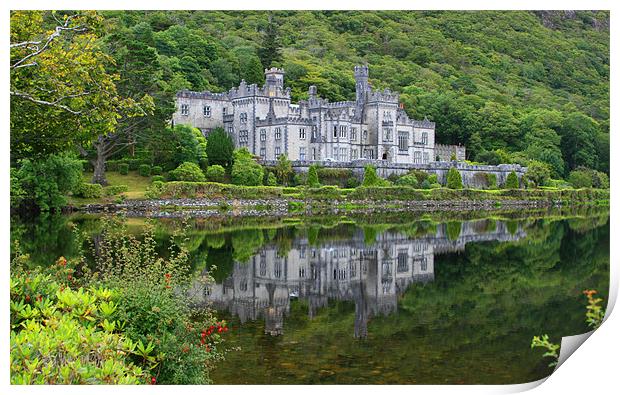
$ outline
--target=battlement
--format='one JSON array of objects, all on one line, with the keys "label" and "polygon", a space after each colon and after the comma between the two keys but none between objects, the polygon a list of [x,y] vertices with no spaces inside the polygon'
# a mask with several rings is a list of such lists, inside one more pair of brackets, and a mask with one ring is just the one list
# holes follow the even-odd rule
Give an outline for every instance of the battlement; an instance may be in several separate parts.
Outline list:
[{"label": "battlement", "polygon": [[358,65],[354,67],[354,74],[356,78],[359,77],[365,77],[367,78],[369,74],[369,71],[368,66],[364,65]]},{"label": "battlement", "polygon": [[208,91],[199,92],[187,90],[180,90],[176,95],[177,98],[201,99],[214,100],[227,101],[231,100],[228,93],[215,93]]}]

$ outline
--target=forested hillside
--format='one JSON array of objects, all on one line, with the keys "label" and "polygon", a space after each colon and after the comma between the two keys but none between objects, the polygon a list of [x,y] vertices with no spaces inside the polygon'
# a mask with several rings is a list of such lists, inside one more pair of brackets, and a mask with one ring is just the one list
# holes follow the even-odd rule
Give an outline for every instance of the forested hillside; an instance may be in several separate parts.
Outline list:
[{"label": "forested hillside", "polygon": [[263,83],[262,68],[269,66],[283,66],[286,72],[286,85],[292,86],[294,100],[305,98],[308,85],[317,85],[320,94],[333,101],[354,99],[353,65],[361,63],[369,64],[371,84],[379,88],[388,87],[401,93],[401,100],[411,116],[422,118],[426,115],[437,123],[438,142],[467,144],[471,159],[492,162],[506,160],[504,153],[520,153],[510,158],[517,161],[536,159],[548,163],[557,177],[579,166],[609,171],[609,12],[464,12],[364,11],[342,12],[202,12],[183,11],[127,12],[104,12],[109,29],[148,46],[157,51],[162,86],[171,91],[182,89],[224,91],[244,79],[250,83]]}]

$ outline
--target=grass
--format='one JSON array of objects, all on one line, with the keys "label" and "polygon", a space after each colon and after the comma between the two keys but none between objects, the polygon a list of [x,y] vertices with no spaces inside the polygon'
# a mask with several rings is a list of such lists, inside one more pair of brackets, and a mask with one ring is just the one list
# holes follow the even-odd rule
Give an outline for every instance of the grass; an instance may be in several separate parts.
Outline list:
[{"label": "grass", "polygon": [[[127,192],[123,192],[122,195],[129,199],[143,199],[146,189],[150,185],[152,177],[144,177],[139,175],[138,171],[131,171],[126,175],[121,175],[120,173],[108,171],[106,174],[106,178],[108,181],[108,185],[127,185],[129,189]],[[110,203],[117,200],[119,196],[105,196],[101,198],[83,198],[71,196],[68,199],[69,204],[76,205],[81,205],[99,203]],[[83,172],[82,177],[83,181],[89,183],[91,182],[93,176],[93,172]]]}]

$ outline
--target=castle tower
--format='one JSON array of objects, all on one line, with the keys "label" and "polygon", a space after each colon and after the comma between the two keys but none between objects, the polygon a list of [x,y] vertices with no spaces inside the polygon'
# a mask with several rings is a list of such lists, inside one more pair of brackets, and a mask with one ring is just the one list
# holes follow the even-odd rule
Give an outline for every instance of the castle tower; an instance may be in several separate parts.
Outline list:
[{"label": "castle tower", "polygon": [[281,91],[284,85],[284,70],[273,67],[269,69],[265,69],[265,76],[266,86],[268,90],[270,96],[276,96],[278,89]]},{"label": "castle tower", "polygon": [[356,99],[357,103],[365,101],[366,93],[369,89],[368,78],[369,73],[368,71],[368,67],[364,65],[359,66],[354,66],[354,73],[356,84]]}]

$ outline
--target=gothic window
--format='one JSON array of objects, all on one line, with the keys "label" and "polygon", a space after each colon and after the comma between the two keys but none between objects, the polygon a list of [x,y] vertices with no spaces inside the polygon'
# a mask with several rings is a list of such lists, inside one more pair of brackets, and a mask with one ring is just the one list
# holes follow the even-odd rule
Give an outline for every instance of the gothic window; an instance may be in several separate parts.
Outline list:
[{"label": "gothic window", "polygon": [[277,160],[281,153],[281,151],[280,147],[275,147],[274,155],[276,160]]},{"label": "gothic window", "polygon": [[398,251],[397,262],[397,273],[407,272],[408,270],[408,255],[407,250],[400,250]]},{"label": "gothic window", "polygon": [[247,122],[247,113],[240,113],[240,122],[245,123]]},{"label": "gothic window", "polygon": [[233,126],[229,126],[228,129],[228,133],[231,134],[232,134],[234,129],[233,130]]},{"label": "gothic window", "polygon": [[299,150],[299,160],[304,161],[306,160],[306,152],[305,147],[300,147]]},{"label": "gothic window", "polygon": [[398,134],[398,143],[399,151],[404,151],[404,152],[408,151],[408,147],[409,133],[400,131]]},{"label": "gothic window", "polygon": [[301,278],[305,278],[305,268],[301,267],[299,269],[299,277]]},{"label": "gothic window", "polygon": [[425,256],[422,260],[421,265],[421,271],[425,272],[426,270],[427,272],[427,259]]},{"label": "gothic window", "polygon": [[337,132],[338,134],[337,127],[338,126],[334,126],[333,129],[333,137],[336,138],[337,138]]},{"label": "gothic window", "polygon": [[419,151],[415,151],[414,154],[414,163],[417,164],[421,163],[421,152]]},{"label": "gothic window", "polygon": [[211,116],[211,107],[209,106],[203,106],[203,113],[204,117],[210,118]]},{"label": "gothic window", "polygon": [[299,258],[301,259],[305,259],[306,257],[306,251],[305,247],[301,247],[299,251]]},{"label": "gothic window", "polygon": [[317,130],[318,130],[317,126],[313,126],[312,129],[312,138],[315,139],[317,138]]},{"label": "gothic window", "polygon": [[227,113],[227,109],[225,106],[222,110],[223,115],[224,117]]},{"label": "gothic window", "polygon": [[340,151],[340,156],[342,161],[347,161],[347,156],[348,150],[345,148],[341,148]]},{"label": "gothic window", "polygon": [[276,140],[280,140],[281,138],[281,130],[278,126],[278,128],[275,128],[275,138]]},{"label": "gothic window", "polygon": [[423,154],[423,163],[429,163],[429,153],[425,152]]},{"label": "gothic window", "polygon": [[424,145],[428,145],[428,134],[427,132],[423,132],[422,135],[422,144]]},{"label": "gothic window", "polygon": [[242,146],[247,146],[248,142],[248,131],[246,130],[241,130],[243,131],[239,131],[239,145]]},{"label": "gothic window", "polygon": [[181,107],[181,115],[185,115],[185,116],[189,115],[189,105],[187,104],[182,104]]},{"label": "gothic window", "polygon": [[386,141],[392,141],[392,129],[390,128],[384,128],[383,131],[383,140]]},{"label": "gothic window", "polygon": [[260,129],[260,141],[266,141],[266,129]]},{"label": "gothic window", "polygon": [[242,279],[239,284],[239,288],[241,292],[247,291],[248,286],[247,279]]},{"label": "gothic window", "polygon": [[267,265],[265,252],[261,252],[260,259],[260,276],[266,276],[266,269]]},{"label": "gothic window", "polygon": [[266,157],[266,149],[265,147],[261,147],[260,150],[260,157],[263,159],[267,158]]},{"label": "gothic window", "polygon": [[351,160],[357,159],[358,157],[358,153],[357,149],[351,149]]},{"label": "gothic window", "polygon": [[274,265],[274,277],[276,278],[280,278],[282,273],[282,264],[280,260],[278,260]]},{"label": "gothic window", "polygon": [[346,138],[347,134],[347,127],[345,126],[340,126],[340,137],[342,138]]},{"label": "gothic window", "polygon": [[355,128],[351,128],[351,132],[350,139],[352,140],[356,140],[357,138],[357,129]]},{"label": "gothic window", "polygon": [[363,132],[363,140],[367,140],[368,136],[368,132],[369,131],[365,130]]},{"label": "gothic window", "polygon": [[300,140],[305,140],[306,138],[306,132],[305,128],[300,128],[299,131],[299,136]]}]

